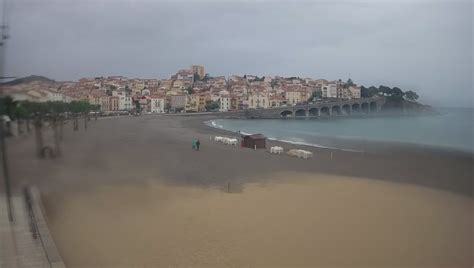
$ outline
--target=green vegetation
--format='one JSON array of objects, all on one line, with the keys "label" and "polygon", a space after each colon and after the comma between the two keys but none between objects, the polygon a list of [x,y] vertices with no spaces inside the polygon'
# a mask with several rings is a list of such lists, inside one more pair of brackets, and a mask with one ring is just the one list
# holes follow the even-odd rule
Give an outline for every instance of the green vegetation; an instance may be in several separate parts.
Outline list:
[{"label": "green vegetation", "polygon": [[199,81],[207,82],[211,77],[207,72],[204,77],[201,80],[198,74],[194,74],[194,79],[193,77],[194,82]]},{"label": "green vegetation", "polygon": [[404,96],[409,100],[414,101],[418,99],[419,97],[417,93],[413,91],[407,91],[403,94],[405,94]]},{"label": "green vegetation", "polygon": [[133,101],[133,102],[135,106],[135,110],[137,113],[141,113],[141,105],[138,99],[134,100]]},{"label": "green vegetation", "polygon": [[184,90],[186,90],[189,95],[190,95],[194,93],[194,91],[192,87],[188,87]]},{"label": "green vegetation", "polygon": [[5,96],[7,97],[0,98],[0,114],[9,116],[11,119],[25,118],[29,117],[33,115],[39,115],[56,114],[68,112],[71,113],[86,113],[92,111],[97,111],[100,107],[97,105],[92,105],[86,101],[73,101],[69,103],[61,102],[41,102],[19,101],[15,101],[9,96]]},{"label": "green vegetation", "polygon": [[319,90],[315,90],[315,92],[314,90],[308,100],[308,102],[310,102],[314,100],[314,99],[318,99],[322,98],[322,92]]},{"label": "green vegetation", "polygon": [[409,100],[413,101],[417,100],[419,96],[416,92],[412,91],[408,91],[404,92],[401,88],[395,87],[391,88],[386,86],[381,85],[378,88],[373,86],[367,88],[363,86],[361,88],[361,97],[366,98],[372,97],[378,95],[385,96],[391,101],[400,102],[405,98]]},{"label": "green vegetation", "polygon": [[356,86],[355,85],[351,78],[349,78],[346,83],[345,82],[343,87],[345,88],[348,88],[352,86]]},{"label": "green vegetation", "polygon": [[213,111],[218,110],[220,106],[219,102],[215,101],[207,101],[205,107],[206,111]]},{"label": "green vegetation", "polygon": [[0,83],[3,85],[10,85],[8,86],[18,85],[23,83],[27,83],[35,81],[39,81],[51,83],[54,83],[55,81],[43,76],[32,75],[27,77],[19,78],[8,82]]}]

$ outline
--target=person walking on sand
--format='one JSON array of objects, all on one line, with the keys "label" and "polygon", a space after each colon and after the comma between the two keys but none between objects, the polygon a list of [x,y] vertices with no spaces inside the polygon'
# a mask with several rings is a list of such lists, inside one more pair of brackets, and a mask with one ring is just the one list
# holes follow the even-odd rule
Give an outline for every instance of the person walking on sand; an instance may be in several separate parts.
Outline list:
[{"label": "person walking on sand", "polygon": [[196,142],[196,150],[199,151],[200,145],[200,143],[199,138]]}]

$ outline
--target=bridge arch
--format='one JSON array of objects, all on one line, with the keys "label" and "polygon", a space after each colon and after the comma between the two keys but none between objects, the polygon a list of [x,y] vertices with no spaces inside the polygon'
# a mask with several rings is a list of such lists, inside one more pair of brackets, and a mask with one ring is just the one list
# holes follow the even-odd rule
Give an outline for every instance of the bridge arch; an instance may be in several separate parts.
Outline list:
[{"label": "bridge arch", "polygon": [[341,107],[339,105],[335,105],[331,107],[332,113],[332,115],[340,115],[342,114]]},{"label": "bridge arch", "polygon": [[320,111],[321,116],[329,116],[331,115],[330,108],[326,106],[325,106],[321,108]]},{"label": "bridge arch", "polygon": [[364,113],[369,113],[369,103],[367,102],[365,102],[361,104],[361,111]]},{"label": "bridge arch", "polygon": [[293,116],[293,112],[290,110],[285,110],[281,112],[280,111],[280,116],[285,118],[287,117],[291,117]]},{"label": "bridge arch", "polygon": [[352,106],[352,112],[357,113],[359,113],[361,110],[361,105],[358,103],[354,103]]},{"label": "bridge arch", "polygon": [[377,102],[373,101],[374,102],[370,102],[370,111],[374,112],[377,111]]},{"label": "bridge arch", "polygon": [[319,109],[317,108],[310,108],[308,111],[309,116],[319,116]]},{"label": "bridge arch", "polygon": [[344,104],[342,107],[342,113],[345,115],[350,115],[351,113],[351,105],[349,104]]},{"label": "bridge arch", "polygon": [[295,112],[295,117],[306,117],[306,110],[304,109],[297,109]]}]

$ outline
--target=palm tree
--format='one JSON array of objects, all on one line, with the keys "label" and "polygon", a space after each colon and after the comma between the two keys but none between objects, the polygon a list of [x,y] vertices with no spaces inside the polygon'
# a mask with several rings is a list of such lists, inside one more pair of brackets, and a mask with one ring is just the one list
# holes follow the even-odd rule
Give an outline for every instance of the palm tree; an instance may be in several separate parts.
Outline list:
[{"label": "palm tree", "polygon": [[23,129],[21,128],[22,122],[23,124],[22,120],[27,117],[27,112],[25,108],[20,104],[22,103],[17,103],[14,110],[14,114],[17,121],[18,134],[22,134],[23,133]]},{"label": "palm tree", "polygon": [[18,103],[18,101],[16,101],[10,96],[6,96],[0,99],[0,114],[3,114],[9,116],[10,118],[14,118],[14,110]]}]

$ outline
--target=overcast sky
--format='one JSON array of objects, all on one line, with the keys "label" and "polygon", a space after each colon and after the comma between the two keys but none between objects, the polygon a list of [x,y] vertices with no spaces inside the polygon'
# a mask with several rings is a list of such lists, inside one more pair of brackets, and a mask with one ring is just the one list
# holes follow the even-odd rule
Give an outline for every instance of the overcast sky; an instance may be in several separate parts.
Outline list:
[{"label": "overcast sky", "polygon": [[396,86],[417,91],[426,104],[450,106],[473,106],[473,4],[471,0],[430,1],[426,0],[400,1],[309,1],[292,3],[284,1],[244,1],[190,1],[166,2],[162,1],[62,0],[7,0],[7,21],[10,27],[5,60],[6,75],[21,77],[33,74],[46,76],[58,80],[76,80],[82,77],[117,75],[144,78],[166,78],[178,69],[185,68],[192,64],[203,64],[210,75],[250,74],[294,76],[345,80],[350,77],[358,84]]}]

